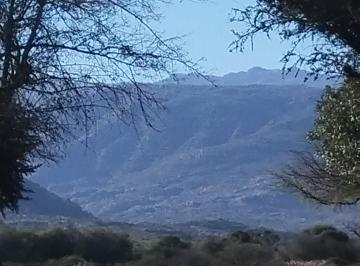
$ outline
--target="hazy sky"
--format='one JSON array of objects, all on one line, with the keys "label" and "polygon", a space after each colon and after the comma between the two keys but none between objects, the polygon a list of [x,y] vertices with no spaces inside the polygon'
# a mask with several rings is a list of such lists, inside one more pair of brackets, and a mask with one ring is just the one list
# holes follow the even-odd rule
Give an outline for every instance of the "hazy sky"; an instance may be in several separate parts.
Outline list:
[{"label": "hazy sky", "polygon": [[188,0],[182,1],[179,0],[177,3],[164,6],[161,11],[164,15],[160,28],[166,31],[166,36],[181,35],[188,34],[185,38],[186,45],[185,48],[193,59],[198,59],[203,57],[208,60],[202,63],[205,69],[212,73],[220,75],[231,72],[236,72],[249,69],[254,66],[259,66],[267,68],[281,68],[280,60],[289,44],[285,43],[280,43],[279,39],[275,36],[269,41],[264,35],[256,39],[253,52],[250,46],[243,54],[239,53],[230,53],[228,47],[234,37],[230,30],[234,28],[240,29],[238,24],[230,23],[229,20],[232,7],[243,7],[252,2],[252,0],[209,0],[207,3]]}]

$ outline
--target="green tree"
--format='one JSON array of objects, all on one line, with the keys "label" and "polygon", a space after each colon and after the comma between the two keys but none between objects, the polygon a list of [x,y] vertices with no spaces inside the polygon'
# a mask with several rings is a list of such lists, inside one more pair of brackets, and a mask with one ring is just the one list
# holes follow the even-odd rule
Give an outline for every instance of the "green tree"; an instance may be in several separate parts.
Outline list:
[{"label": "green tree", "polygon": [[88,133],[97,119],[107,114],[111,120],[114,116],[128,124],[141,115],[149,127],[153,126],[153,119],[164,106],[142,81],[150,81],[173,72],[175,66],[179,64],[192,71],[197,71],[195,66],[186,56],[177,43],[177,38],[164,38],[149,25],[161,17],[157,10],[158,4],[169,1],[157,0],[0,0],[0,202],[0,211],[17,209],[18,200],[24,198],[24,178],[35,171],[39,164],[60,158],[63,145],[78,127]]},{"label": "green tree", "polygon": [[[343,84],[337,89],[327,87],[317,106],[317,118],[313,128],[308,135],[308,139],[315,149],[315,154],[307,153],[300,153],[296,160],[281,171],[275,174],[280,180],[281,184],[310,199],[322,204],[339,204],[348,205],[357,203],[360,199],[360,106],[359,99],[360,93],[360,2],[355,0],[256,0],[254,4],[244,9],[234,9],[234,15],[232,21],[243,24],[245,31],[234,31],[236,39],[232,44],[232,48],[243,51],[248,42],[253,42],[255,36],[259,33],[265,33],[270,37],[272,32],[278,32],[283,40],[292,42],[292,47],[282,58],[285,73],[296,67],[308,66],[314,79],[325,73],[329,77],[344,78]],[[304,50],[304,44],[310,48]]]},{"label": "green tree", "polygon": [[342,176],[339,186],[343,187],[349,186],[350,188],[359,189],[360,187],[359,179],[360,175],[360,82],[357,78],[352,80],[347,80],[340,88],[336,90],[329,87],[325,90],[321,100],[318,104],[317,109],[318,116],[315,122],[315,127],[308,133],[308,139],[316,146],[317,155],[323,159],[328,172],[334,175]]},{"label": "green tree", "polygon": [[308,198],[323,204],[336,204],[349,205],[357,203],[360,199],[360,88],[360,81],[357,79],[348,79],[340,88],[336,89],[328,87],[325,90],[323,95],[316,108],[317,116],[313,128],[308,134],[308,139],[313,145],[315,149],[315,155],[309,154],[300,154],[300,159],[296,163],[285,168],[281,172],[276,174],[285,185],[296,192],[300,192]]}]

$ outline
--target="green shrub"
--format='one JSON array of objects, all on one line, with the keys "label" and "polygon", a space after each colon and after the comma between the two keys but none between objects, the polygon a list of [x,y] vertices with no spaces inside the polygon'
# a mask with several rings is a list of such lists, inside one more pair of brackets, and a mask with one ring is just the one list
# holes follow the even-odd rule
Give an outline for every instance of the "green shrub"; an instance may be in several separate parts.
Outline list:
[{"label": "green shrub", "polygon": [[178,252],[191,247],[191,243],[183,242],[179,237],[173,236],[167,236],[162,239],[151,249],[151,253],[164,256],[165,257],[171,257],[177,254]]},{"label": "green shrub", "polygon": [[74,256],[68,256],[70,257],[66,257],[59,259],[61,260],[54,260],[46,262],[47,263],[43,265],[50,266],[90,266],[84,259]]},{"label": "green shrub", "polygon": [[174,257],[170,260],[168,265],[173,266],[218,266],[220,265],[217,259],[193,250],[187,250],[177,254],[179,255]]},{"label": "green shrub", "polygon": [[256,243],[268,245],[272,246],[276,244],[280,241],[280,237],[274,232],[270,230],[264,229],[253,229],[255,230],[243,231],[239,230],[234,232],[229,236],[229,240],[240,243]]},{"label": "green shrub", "polygon": [[21,240],[16,230],[3,228],[1,231],[0,236],[0,257],[2,261],[8,261],[12,259],[17,257],[18,253],[21,248]]},{"label": "green shrub", "polygon": [[32,262],[41,261],[41,255],[39,251],[39,247],[40,239],[37,235],[29,232],[20,232],[16,230],[12,229],[8,229],[6,230],[2,230],[0,236],[0,257],[2,261],[25,262]]},{"label": "green shrub", "polygon": [[126,236],[116,233],[104,230],[96,230],[94,231],[88,231],[82,233],[77,241],[74,254],[85,259],[85,260],[100,263],[105,263],[124,262],[128,261],[132,259],[133,251],[133,245]]},{"label": "green shrub", "polygon": [[202,249],[204,252],[213,255],[215,255],[224,250],[226,244],[226,240],[224,239],[209,239],[203,244]]},{"label": "green shrub", "polygon": [[[224,264],[220,264],[215,258],[192,249],[188,249],[179,251],[175,255],[171,257],[157,256],[153,254],[148,255],[144,257],[139,261],[130,263],[129,266],[221,266],[226,266]],[[226,265],[227,266],[231,265]]]},{"label": "green shrub", "polygon": [[290,258],[306,260],[319,260],[333,258],[337,258],[346,260],[350,262],[356,261],[359,253],[355,246],[353,241],[344,232],[340,231],[333,227],[329,226],[317,226],[310,229],[305,230],[299,234],[287,244],[284,252],[288,254]]},{"label": "green shrub", "polygon": [[58,259],[72,254],[74,249],[74,239],[70,233],[59,229],[51,230],[38,234],[33,232],[19,231],[12,229],[8,229],[0,231],[0,256],[3,261],[22,262],[40,262],[52,259]]},{"label": "green shrub", "polygon": [[53,229],[40,233],[39,238],[40,236],[39,250],[42,255],[44,260],[54,259],[58,259],[72,255],[74,251],[77,232],[73,229],[72,231],[59,229]]},{"label": "green shrub", "polygon": [[238,241],[242,243],[247,243],[251,242],[252,239],[251,238],[250,234],[246,232],[238,230],[238,231],[233,232],[230,236],[230,239],[236,241]]},{"label": "green shrub", "polygon": [[280,236],[276,233],[273,231],[265,229],[255,229],[257,230],[253,230],[249,231],[250,237],[251,235],[252,242],[256,243],[260,243],[266,245],[273,246],[279,243],[280,241]]},{"label": "green shrub", "polygon": [[283,262],[277,258],[275,253],[269,246],[265,246],[260,244],[250,243],[243,244],[231,244],[226,246],[223,251],[219,253],[219,260],[227,265],[242,266],[282,266]]}]

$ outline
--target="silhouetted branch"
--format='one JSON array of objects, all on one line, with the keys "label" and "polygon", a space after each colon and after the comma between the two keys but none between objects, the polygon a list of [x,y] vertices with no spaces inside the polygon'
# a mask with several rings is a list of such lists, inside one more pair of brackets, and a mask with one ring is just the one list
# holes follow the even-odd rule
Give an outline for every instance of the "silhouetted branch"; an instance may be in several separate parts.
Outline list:
[{"label": "silhouetted branch", "polygon": [[340,77],[344,74],[344,66],[347,65],[357,72],[360,65],[360,13],[354,10],[360,10],[359,2],[355,0],[333,1],[324,0],[314,1],[301,0],[297,1],[289,0],[257,0],[255,4],[251,5],[244,9],[234,8],[231,21],[237,23],[241,24],[241,30],[234,30],[235,39],[231,45],[231,50],[238,50],[243,51],[247,43],[254,45],[254,38],[260,33],[266,34],[270,39],[271,33],[275,32],[279,34],[282,40],[291,41],[292,46],[282,59],[285,73],[294,68],[300,68],[306,65],[310,67],[312,76],[316,79],[322,74],[326,74],[330,77]]},{"label": "silhouetted branch", "polygon": [[273,173],[279,182],[279,185],[310,200],[323,205],[355,205],[360,201],[360,197],[356,197],[357,192],[360,187],[356,187],[353,185],[346,185],[343,181],[344,179],[339,175],[329,172],[321,160],[313,156],[313,154],[306,152],[294,152],[295,156],[294,162],[287,165],[281,171]]}]

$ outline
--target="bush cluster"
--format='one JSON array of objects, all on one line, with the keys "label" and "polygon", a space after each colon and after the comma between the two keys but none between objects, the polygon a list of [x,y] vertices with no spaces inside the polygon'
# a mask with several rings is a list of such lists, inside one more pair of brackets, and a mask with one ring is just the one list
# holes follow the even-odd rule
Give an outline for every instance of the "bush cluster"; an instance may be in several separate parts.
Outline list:
[{"label": "bush cluster", "polygon": [[203,241],[195,241],[192,244],[181,240],[180,238],[171,236],[163,238],[157,243],[139,260],[129,264],[132,266],[219,266],[229,266],[233,265],[246,266],[282,266],[284,264],[276,254],[273,247],[259,240],[259,235],[241,231],[237,231],[225,238],[214,238]]},{"label": "bush cluster", "polygon": [[15,262],[19,265],[37,266],[50,265],[66,266],[73,265],[98,265],[147,266],[274,266],[297,265],[360,265],[360,248],[359,241],[352,239],[345,233],[331,226],[317,226],[292,235],[280,235],[269,230],[259,230],[237,231],[230,234],[226,237],[214,237],[207,239],[194,239],[187,241],[175,236],[168,236],[157,240],[149,246],[144,244],[146,242],[135,243],[126,236],[118,233],[106,230],[74,230],[54,229],[41,232],[20,231],[8,228],[0,230],[0,251],[1,261]]},{"label": "bush cluster", "polygon": [[133,251],[133,246],[131,241],[124,235],[104,230],[87,230],[87,231],[60,229],[53,229],[41,232],[35,232],[21,231],[8,228],[3,228],[0,233],[0,255],[1,261],[8,261],[21,263],[36,262],[43,262],[51,260],[57,260],[71,256],[79,257],[91,262],[104,263],[125,262],[132,259]]},{"label": "bush cluster", "polygon": [[343,262],[349,264],[360,260],[360,250],[357,241],[351,238],[345,233],[331,226],[315,226],[315,227],[302,231],[284,245],[282,252],[288,258],[308,261],[313,260],[328,260],[330,259]]}]

